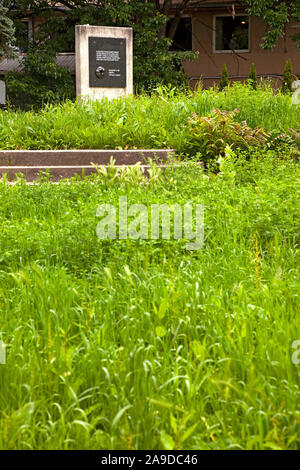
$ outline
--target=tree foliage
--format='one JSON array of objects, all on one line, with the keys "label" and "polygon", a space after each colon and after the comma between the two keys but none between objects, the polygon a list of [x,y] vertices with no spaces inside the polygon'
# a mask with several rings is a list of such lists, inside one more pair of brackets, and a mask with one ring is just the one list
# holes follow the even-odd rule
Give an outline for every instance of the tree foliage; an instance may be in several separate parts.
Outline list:
[{"label": "tree foliage", "polygon": [[17,71],[9,73],[6,78],[6,83],[8,91],[8,96],[11,104],[26,110],[30,108],[39,109],[43,104],[50,103],[57,103],[65,99],[75,99],[75,83],[67,68],[59,66],[55,62],[54,58],[47,53],[43,52],[37,53],[28,53],[24,60],[24,70],[20,80],[20,75]]},{"label": "tree foliage", "polygon": [[[39,81],[36,85],[35,89],[37,96],[43,92],[39,87],[49,86],[54,96],[58,96],[56,86],[49,79],[45,69],[49,66],[55,77],[62,73],[55,65],[55,55],[59,52],[74,52],[75,35],[75,24],[81,24],[132,27],[134,34],[134,82],[137,89],[151,89],[159,83],[168,83],[177,86],[187,82],[182,67],[183,60],[194,60],[197,54],[186,51],[171,53],[169,50],[180,19],[189,12],[188,8],[193,4],[195,0],[62,0],[2,0],[0,9],[0,56],[9,52],[14,30],[11,20],[7,18],[5,6],[8,10],[8,15],[16,23],[28,15],[29,10],[34,17],[44,18],[38,29],[34,34],[34,40],[29,47],[30,57],[25,62],[26,68],[23,83],[28,79],[29,87],[32,86],[33,73],[37,74],[38,70]],[[235,15],[235,6],[243,5],[249,14],[263,18],[268,27],[265,36],[262,40],[262,47],[267,49],[275,46],[278,39],[284,37],[286,33],[286,26],[292,21],[300,22],[300,0],[232,0],[232,14]],[[300,32],[293,37],[300,49]],[[42,55],[42,60],[34,60],[33,56],[37,53]],[[66,87],[69,80],[65,80]],[[203,5],[207,0],[202,0]],[[17,80],[15,76],[13,83]],[[33,68],[29,64],[34,64]]]},{"label": "tree foliage", "polygon": [[23,16],[30,2],[30,8],[34,15],[43,17],[45,21],[39,26],[39,30],[35,34],[34,42],[32,46],[33,51],[44,51],[53,56],[58,52],[73,52],[75,41],[75,24],[83,24],[126,27],[132,27],[134,34],[134,82],[140,88],[148,88],[162,82],[177,85],[181,84],[185,78],[181,65],[183,59],[194,59],[197,55],[190,52],[184,52],[168,53],[172,40],[161,32],[168,19],[152,0],[129,0],[125,2],[118,0],[99,0],[95,2],[84,0],[64,0],[60,2],[49,0],[18,0],[18,10],[11,13],[15,18]]},{"label": "tree foliage", "polygon": [[0,58],[4,56],[12,55],[13,53],[12,47],[14,40],[14,30],[13,21],[7,16],[8,10],[0,1]]},{"label": "tree foliage", "polygon": [[[244,0],[241,2],[246,5],[249,14],[260,17],[266,22],[268,29],[263,39],[262,48],[267,49],[272,49],[276,44],[278,39],[284,37],[286,33],[286,27],[291,21],[296,22],[300,22],[300,0]],[[300,51],[300,33],[297,33],[292,36],[294,41],[297,43],[297,47]]]}]

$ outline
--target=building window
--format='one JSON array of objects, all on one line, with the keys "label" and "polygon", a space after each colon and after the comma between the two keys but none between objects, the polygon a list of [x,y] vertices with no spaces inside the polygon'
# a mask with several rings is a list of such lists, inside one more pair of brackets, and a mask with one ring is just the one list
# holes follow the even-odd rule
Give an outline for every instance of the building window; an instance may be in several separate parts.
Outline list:
[{"label": "building window", "polygon": [[249,32],[250,32],[249,23],[249,16],[238,15],[234,18],[231,16],[219,16],[215,17],[215,25],[214,29],[215,39],[214,44],[215,42],[214,52],[249,51],[250,47]]},{"label": "building window", "polygon": [[17,51],[21,53],[25,53],[28,52],[29,43],[32,41],[33,34],[32,29],[32,19],[30,18],[27,18],[19,20],[15,20],[15,29],[16,47]]},{"label": "building window", "polygon": [[[181,18],[177,27],[173,40],[173,42],[170,48],[170,51],[192,51],[192,17],[185,17]],[[167,21],[166,35],[168,36],[170,30],[172,19]]]}]

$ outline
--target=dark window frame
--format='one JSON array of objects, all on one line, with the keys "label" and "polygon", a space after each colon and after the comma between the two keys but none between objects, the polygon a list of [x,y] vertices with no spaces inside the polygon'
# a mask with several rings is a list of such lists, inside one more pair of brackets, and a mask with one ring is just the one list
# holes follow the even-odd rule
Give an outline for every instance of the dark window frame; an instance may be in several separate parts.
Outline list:
[{"label": "dark window frame", "polygon": [[213,52],[214,54],[227,53],[232,54],[236,52],[241,53],[250,53],[251,51],[251,17],[247,14],[240,13],[235,15],[235,18],[244,17],[248,18],[248,48],[246,49],[217,49],[217,18],[227,18],[231,17],[232,19],[232,14],[218,14],[214,15],[213,20]]}]

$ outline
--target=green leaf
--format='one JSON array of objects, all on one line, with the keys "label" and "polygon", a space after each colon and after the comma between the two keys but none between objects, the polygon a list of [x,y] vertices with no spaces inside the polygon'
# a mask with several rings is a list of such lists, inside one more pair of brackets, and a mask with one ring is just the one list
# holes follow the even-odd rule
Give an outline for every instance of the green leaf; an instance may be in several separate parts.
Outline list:
[{"label": "green leaf", "polygon": [[175,446],[175,444],[173,438],[164,431],[161,431],[161,435],[160,437],[164,450],[173,450]]},{"label": "green leaf", "polygon": [[159,307],[159,309],[157,313],[158,318],[160,319],[164,318],[166,310],[167,310],[169,302],[167,298],[164,298]]},{"label": "green leaf", "polygon": [[187,429],[186,432],[185,432],[180,440],[180,442],[181,444],[191,436],[196,428],[197,428],[198,424],[198,422],[196,423]]},{"label": "green leaf", "polygon": [[119,410],[118,412],[115,416],[112,422],[112,428],[116,426],[116,425],[119,421],[127,409],[131,408],[132,406],[133,405],[128,405]]},{"label": "green leaf", "polygon": [[162,337],[164,337],[167,333],[166,327],[165,329],[163,326],[158,326],[158,328],[157,326],[155,330],[157,335],[157,336]]}]

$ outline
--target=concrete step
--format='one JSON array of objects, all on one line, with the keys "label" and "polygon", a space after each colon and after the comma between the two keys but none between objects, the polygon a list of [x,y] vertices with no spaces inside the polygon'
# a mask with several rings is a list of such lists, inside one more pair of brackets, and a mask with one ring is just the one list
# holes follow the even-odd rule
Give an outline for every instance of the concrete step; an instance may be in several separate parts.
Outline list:
[{"label": "concrete step", "polygon": [[166,150],[144,150],[20,150],[0,151],[0,179],[5,173],[9,181],[15,181],[18,174],[22,173],[25,178],[28,182],[34,181],[40,178],[42,172],[47,172],[51,174],[50,181],[54,182],[66,178],[70,178],[75,175],[84,176],[88,176],[97,171],[94,165],[97,165],[99,168],[108,166],[113,159],[115,168],[120,168],[129,167],[139,163],[143,172],[147,172],[149,168],[148,160],[151,159],[157,163],[160,167],[164,168],[174,160],[175,154],[175,149]]},{"label": "concrete step", "polygon": [[[9,182],[15,181],[18,174],[22,174],[28,183],[40,179],[41,175],[48,173],[50,182],[55,182],[67,178],[71,178],[77,174],[81,177],[90,175],[97,172],[96,168],[94,166],[86,165],[87,166],[82,165],[80,166],[40,166],[36,167],[32,166],[5,166],[0,167],[0,180],[5,174]],[[185,162],[175,164],[170,163],[156,165],[164,171],[166,168],[170,168],[174,169],[189,164]],[[151,167],[148,165],[140,165],[141,171],[147,174]],[[133,167],[135,165],[115,165],[113,168],[122,169]],[[99,170],[107,168],[107,165],[97,165]]]},{"label": "concrete step", "polygon": [[23,167],[30,166],[38,167],[37,166],[51,167],[58,166],[82,166],[91,165],[91,162],[100,165],[105,165],[109,164],[112,157],[116,165],[132,165],[138,162],[146,164],[149,158],[159,163],[168,161],[169,156],[175,156],[175,150],[171,149],[165,150],[145,149],[147,150],[0,150],[0,167],[17,166]]},{"label": "concrete step", "polygon": [[[18,174],[22,173],[24,177],[27,181],[33,181],[38,179],[41,177],[41,173],[50,173],[50,181],[58,181],[65,178],[70,178],[77,174],[82,177],[87,176],[97,172],[96,168],[90,165],[79,165],[77,166],[0,166],[0,177],[6,174],[9,181],[12,181],[16,179]],[[150,167],[147,165],[141,165],[140,167],[143,172],[148,172]],[[123,165],[119,165],[114,168],[124,169],[134,165],[127,166]],[[107,168],[107,165],[98,165],[99,169],[103,168]],[[167,165],[159,165],[164,167]]]}]

